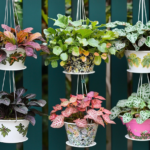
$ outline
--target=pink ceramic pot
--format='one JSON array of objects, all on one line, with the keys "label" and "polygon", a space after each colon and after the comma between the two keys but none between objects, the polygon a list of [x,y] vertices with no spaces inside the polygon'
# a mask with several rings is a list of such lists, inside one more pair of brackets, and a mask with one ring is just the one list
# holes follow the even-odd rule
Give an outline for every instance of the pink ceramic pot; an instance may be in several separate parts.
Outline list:
[{"label": "pink ceramic pot", "polygon": [[[122,124],[126,125],[128,134],[130,138],[137,139],[150,139],[150,119],[146,120],[143,124],[138,124],[136,121],[136,119],[133,119],[128,123],[123,124],[125,123]],[[121,116],[120,118],[122,120],[123,120]]]}]

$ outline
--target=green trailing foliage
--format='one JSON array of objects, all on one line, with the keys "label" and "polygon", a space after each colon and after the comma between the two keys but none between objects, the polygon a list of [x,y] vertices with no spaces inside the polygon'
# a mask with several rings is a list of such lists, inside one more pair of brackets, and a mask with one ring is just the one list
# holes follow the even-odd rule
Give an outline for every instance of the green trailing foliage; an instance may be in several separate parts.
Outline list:
[{"label": "green trailing foliage", "polygon": [[58,19],[52,19],[54,22],[54,26],[60,27],[55,29],[50,27],[48,29],[44,29],[44,33],[47,39],[47,45],[50,50],[50,54],[46,53],[47,52],[42,52],[41,55],[47,55],[45,62],[46,66],[50,64],[51,62],[52,67],[55,68],[58,66],[57,60],[62,60],[61,64],[65,65],[70,55],[77,56],[81,56],[79,55],[84,54],[85,58],[82,57],[81,59],[83,62],[85,61],[87,56],[91,53],[95,56],[96,56],[95,61],[95,65],[100,65],[101,63],[101,57],[103,60],[103,55],[105,52],[106,56],[104,60],[106,60],[107,59],[109,54],[115,55],[117,51],[113,44],[112,44],[115,39],[119,37],[118,36],[117,32],[110,31],[106,29],[104,29],[100,30],[99,28],[105,26],[103,25],[98,26],[99,22],[97,21],[90,21],[88,18],[85,20],[72,21],[72,19],[70,16],[68,17],[67,17],[60,14],[57,15]]},{"label": "green trailing foliage", "polygon": [[148,84],[142,84],[144,85],[140,86],[137,92],[138,93],[132,93],[132,94],[128,99],[124,100],[119,100],[117,104],[114,108],[112,108],[111,112],[110,119],[113,119],[112,120],[119,116],[122,116],[124,124],[129,122],[134,118],[138,124],[142,124],[145,121],[150,118],[150,85]]}]

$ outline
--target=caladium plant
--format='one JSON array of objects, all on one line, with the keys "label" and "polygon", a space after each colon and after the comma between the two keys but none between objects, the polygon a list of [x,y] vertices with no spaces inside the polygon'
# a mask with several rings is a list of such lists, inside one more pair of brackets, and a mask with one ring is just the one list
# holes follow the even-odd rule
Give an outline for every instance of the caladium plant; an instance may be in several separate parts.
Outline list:
[{"label": "caladium plant", "polygon": [[[28,94],[24,96],[24,95],[27,90],[24,88],[20,88],[15,91],[16,92],[9,93],[2,91],[0,93],[0,119],[11,120],[18,118],[16,119],[24,119],[29,120],[32,125],[35,125],[35,115],[37,114],[41,116],[47,114],[44,114],[38,110],[37,111],[34,107],[43,107],[46,105],[46,101],[44,100],[39,100],[35,99],[36,95],[37,94]],[[33,109],[32,106],[34,106]],[[15,95],[15,100],[14,98]]]},{"label": "caladium plant", "polygon": [[[104,122],[105,123],[115,124],[115,122],[109,119],[109,115],[112,113],[110,111],[102,107],[102,100],[104,100],[106,99],[101,96],[99,96],[99,93],[91,91],[91,92],[88,93],[87,96],[81,94],[74,96],[75,95],[71,95],[69,100],[67,99],[60,99],[61,103],[62,104],[57,104],[57,105],[53,107],[53,109],[50,114],[49,119],[50,120],[52,121],[51,127],[54,128],[61,128],[64,124],[64,122],[69,122],[74,123],[79,127],[83,128],[87,126],[88,123],[95,123],[104,126]],[[59,111],[61,111],[61,115],[58,115],[55,113]],[[66,109],[63,109],[64,108]]]},{"label": "caladium plant", "polygon": [[45,65],[49,65],[51,63],[52,67],[55,68],[58,66],[58,60],[62,60],[61,61],[60,65],[64,67],[71,56],[76,57],[74,58],[79,57],[79,58],[82,62],[86,62],[88,58],[88,56],[93,55],[94,55],[94,64],[96,65],[100,65],[102,58],[106,62],[108,62],[108,55],[110,54],[115,55],[116,51],[117,51],[113,45],[112,46],[112,41],[116,39],[119,35],[115,32],[104,29],[102,30],[98,29],[104,25],[98,26],[99,22],[97,21],[90,21],[88,18],[85,20],[72,21],[72,19],[70,16],[68,17],[60,14],[57,15],[58,19],[51,19],[55,22],[54,25],[60,27],[56,29],[49,27],[48,29],[44,29],[44,33],[47,39],[47,44],[50,50],[50,54],[46,52],[41,52],[42,55],[47,55],[47,57],[45,61]]},{"label": "caladium plant", "polygon": [[[123,57],[124,55],[124,51],[127,50],[133,50],[137,51],[146,50],[150,50],[150,21],[145,24],[144,24],[140,21],[139,21],[134,25],[132,25],[129,23],[117,21],[113,22],[111,22],[107,24],[106,23],[106,27],[111,28],[116,28],[111,31],[117,32],[119,34],[119,38],[115,41],[114,40],[114,45],[117,50],[120,50],[116,53],[118,57]],[[117,28],[117,26],[121,26],[124,28]]]},{"label": "caladium plant", "polygon": [[126,123],[130,122],[132,119],[136,119],[136,121],[138,124],[142,124],[145,121],[150,118],[150,85],[148,84],[144,84],[138,89],[137,93],[132,93],[130,97],[127,99],[123,100],[119,100],[117,104],[114,108],[112,108],[111,112],[110,119],[113,119],[112,120],[119,116],[123,118],[123,122]]},{"label": "caladium plant", "polygon": [[[41,34],[37,32],[38,33],[32,33],[30,32],[34,29],[30,27],[23,30],[20,29],[20,26],[17,26],[15,29],[8,26],[4,24],[3,24],[1,25],[4,30],[4,32],[0,32],[0,36],[1,46],[5,45],[5,49],[8,51],[12,51],[17,49],[18,48],[23,48],[25,52],[26,56],[31,56],[35,58],[37,58],[36,50],[37,51],[42,50],[47,52],[48,54],[49,52],[49,48],[48,50],[47,46],[41,45],[36,41],[40,41],[44,42],[45,40],[43,39]],[[0,50],[0,53],[1,57],[0,62],[4,60],[6,57],[6,53],[4,51]]]}]

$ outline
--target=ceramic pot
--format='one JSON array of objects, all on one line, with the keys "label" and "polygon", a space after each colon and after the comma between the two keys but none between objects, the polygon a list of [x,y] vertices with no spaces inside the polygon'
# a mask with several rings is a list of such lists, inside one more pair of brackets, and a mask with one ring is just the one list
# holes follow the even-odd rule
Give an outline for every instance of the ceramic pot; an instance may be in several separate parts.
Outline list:
[{"label": "ceramic pot", "polygon": [[18,121],[14,120],[0,120],[0,142],[5,143],[18,143],[26,141],[28,138],[26,137],[28,129],[29,123],[29,121],[27,120],[16,120]]},{"label": "ceramic pot", "polygon": [[6,59],[1,62],[0,65],[0,69],[3,70],[21,70],[25,68],[24,64],[26,56],[25,50],[21,48],[15,49],[17,50],[9,51],[4,48],[2,49],[1,50],[2,52],[3,50],[6,55]]},{"label": "ceramic pot", "polygon": [[74,145],[75,146],[88,146],[92,144],[94,142],[96,135],[98,127],[98,125],[94,123],[92,124],[88,124],[86,128],[81,128],[77,127],[75,123],[69,123],[65,122],[65,126],[67,134],[68,139],[70,144]]},{"label": "ceramic pot", "polygon": [[150,72],[150,51],[140,51],[130,50],[126,50],[125,53],[128,63],[129,69],[131,72],[140,73],[146,73]]}]

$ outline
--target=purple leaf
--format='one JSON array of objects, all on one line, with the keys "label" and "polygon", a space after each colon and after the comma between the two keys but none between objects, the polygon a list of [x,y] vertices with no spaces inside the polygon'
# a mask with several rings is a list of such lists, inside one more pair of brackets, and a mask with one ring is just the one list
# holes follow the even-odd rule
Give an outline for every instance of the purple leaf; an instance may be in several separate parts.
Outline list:
[{"label": "purple leaf", "polygon": [[11,27],[8,26],[4,24],[2,24],[1,27],[7,31],[11,31]]},{"label": "purple leaf", "polygon": [[41,36],[40,36],[36,39],[41,41],[44,42],[45,42],[45,39]]},{"label": "purple leaf", "polygon": [[21,97],[27,90],[24,88],[21,88],[17,89],[15,93],[16,93],[18,97]]},{"label": "purple leaf", "polygon": [[29,42],[24,43],[26,44],[21,44],[25,46],[30,46],[38,51],[41,50],[41,47],[39,43],[33,42],[27,41]]},{"label": "purple leaf", "polygon": [[3,95],[7,95],[9,94],[3,91],[0,91],[0,97],[2,97]]},{"label": "purple leaf", "polygon": [[91,98],[94,97],[94,92],[92,91],[88,93],[87,96],[87,97]]},{"label": "purple leaf", "polygon": [[2,62],[6,57],[6,52],[4,50],[0,50],[0,62]]},{"label": "purple leaf", "polygon": [[6,50],[10,51],[18,49],[17,48],[17,46],[12,44],[13,43],[7,43],[5,46]]},{"label": "purple leaf", "polygon": [[0,99],[0,104],[5,104],[3,105],[9,106],[10,104],[10,99],[6,98],[2,99]]},{"label": "purple leaf", "polygon": [[41,116],[48,116],[48,115],[43,113],[38,110],[34,109],[30,109],[30,111]]},{"label": "purple leaf", "polygon": [[37,54],[35,50],[34,51],[33,57],[36,59],[37,59]]},{"label": "purple leaf", "polygon": [[33,48],[29,47],[26,47],[25,49],[27,57],[28,56],[33,56],[34,55],[34,51]]},{"label": "purple leaf", "polygon": [[34,29],[30,27],[31,28],[27,28],[22,31],[29,33]]},{"label": "purple leaf", "polygon": [[33,106],[37,106],[44,107],[46,105],[46,101],[44,100],[39,100],[37,101],[32,101],[28,102],[27,106],[28,105]]},{"label": "purple leaf", "polygon": [[19,24],[18,26],[15,27],[17,28],[15,28],[18,33],[19,31],[20,33],[21,29]]},{"label": "purple leaf", "polygon": [[50,51],[48,47],[44,45],[41,45],[41,47],[42,51],[47,53],[50,54]]},{"label": "purple leaf", "polygon": [[30,99],[34,99],[36,96],[36,94],[27,94],[25,97],[25,98]]},{"label": "purple leaf", "polygon": [[34,126],[36,122],[35,118],[32,116],[28,115],[24,118],[27,120]]},{"label": "purple leaf", "polygon": [[27,114],[28,112],[28,108],[24,106],[18,106],[20,107],[14,106],[14,108],[13,106],[14,110],[18,112],[23,114]]}]

